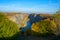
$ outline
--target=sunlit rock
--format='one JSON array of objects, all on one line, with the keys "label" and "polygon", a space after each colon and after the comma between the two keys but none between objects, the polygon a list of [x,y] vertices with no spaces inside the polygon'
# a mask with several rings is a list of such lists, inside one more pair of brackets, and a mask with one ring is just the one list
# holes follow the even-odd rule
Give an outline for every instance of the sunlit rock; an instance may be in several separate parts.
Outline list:
[{"label": "sunlit rock", "polygon": [[9,14],[8,12],[7,16],[11,21],[12,19],[12,21],[17,23],[19,28],[22,28],[26,26],[27,24],[28,19],[29,21],[28,17],[28,14],[23,14],[17,13],[13,15],[14,14]]}]

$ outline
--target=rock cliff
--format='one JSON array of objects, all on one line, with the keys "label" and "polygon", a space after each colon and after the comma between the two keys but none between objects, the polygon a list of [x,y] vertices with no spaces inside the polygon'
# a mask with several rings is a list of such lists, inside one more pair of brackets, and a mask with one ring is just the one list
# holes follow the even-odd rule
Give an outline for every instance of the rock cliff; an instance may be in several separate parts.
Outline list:
[{"label": "rock cliff", "polygon": [[13,22],[17,23],[19,28],[24,27],[27,25],[27,21],[30,20],[28,18],[28,14],[22,14],[16,13],[12,14],[8,13],[7,14],[8,19],[12,20]]},{"label": "rock cliff", "polygon": [[[13,22],[17,23],[19,28],[22,28],[27,26],[27,23],[30,23],[31,24],[35,22],[40,21],[51,17],[50,16],[49,14],[31,14],[19,13],[8,13],[6,14],[8,18],[9,19],[13,21]],[[28,26],[29,26],[29,25],[28,24]]]}]

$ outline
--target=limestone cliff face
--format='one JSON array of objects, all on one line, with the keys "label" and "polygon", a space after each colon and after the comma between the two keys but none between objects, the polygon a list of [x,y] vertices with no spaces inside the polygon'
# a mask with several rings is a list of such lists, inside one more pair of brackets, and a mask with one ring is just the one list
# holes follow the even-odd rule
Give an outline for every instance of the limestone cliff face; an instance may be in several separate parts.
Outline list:
[{"label": "limestone cliff face", "polygon": [[13,14],[8,13],[7,16],[9,19],[16,23],[17,23],[19,28],[24,27],[27,25],[27,21],[30,20],[28,18],[28,14],[21,14],[17,13]]},{"label": "limestone cliff face", "polygon": [[[47,19],[48,17],[51,17],[49,15],[46,15],[46,14],[23,14],[23,13],[7,13],[7,17],[8,17],[8,19],[10,19],[12,21],[16,23],[17,23],[19,28],[22,28],[30,25],[31,27],[32,23],[34,23],[43,20]],[[31,23],[29,24],[29,23]],[[31,25],[30,24],[31,24]]]}]

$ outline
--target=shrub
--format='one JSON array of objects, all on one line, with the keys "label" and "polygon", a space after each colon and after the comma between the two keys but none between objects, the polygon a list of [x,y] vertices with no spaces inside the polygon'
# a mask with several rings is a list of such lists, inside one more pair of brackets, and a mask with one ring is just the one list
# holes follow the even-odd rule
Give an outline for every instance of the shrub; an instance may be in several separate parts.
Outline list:
[{"label": "shrub", "polygon": [[48,35],[55,34],[56,30],[56,25],[54,21],[48,20],[42,20],[44,21],[40,21],[32,24],[32,28],[30,29],[32,29],[31,33],[32,31],[31,35],[35,35],[42,36],[40,35],[46,36],[48,33]]},{"label": "shrub", "polygon": [[17,24],[8,19],[5,14],[0,12],[0,38],[8,38],[14,36],[18,31],[19,33],[19,30]]},{"label": "shrub", "polygon": [[60,10],[58,11],[55,13],[54,13],[52,17],[53,17],[55,22],[56,22],[57,26],[57,34],[59,34],[60,36]]}]

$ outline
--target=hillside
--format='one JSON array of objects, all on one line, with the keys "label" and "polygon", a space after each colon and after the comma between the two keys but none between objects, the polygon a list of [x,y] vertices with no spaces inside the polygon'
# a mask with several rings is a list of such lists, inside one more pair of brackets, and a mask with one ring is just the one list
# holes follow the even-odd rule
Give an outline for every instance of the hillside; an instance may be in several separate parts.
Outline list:
[{"label": "hillside", "polygon": [[[36,37],[36,40],[37,38],[40,40],[41,38],[38,38],[39,37],[41,36],[43,40],[45,39],[43,37],[45,37],[47,40],[49,36],[49,39],[55,39],[56,36],[59,39],[58,37],[60,37],[58,36],[60,34],[60,21],[59,21],[60,20],[60,14],[57,14],[57,15],[56,14],[51,15],[51,14],[27,14],[27,13],[1,13],[4,14],[7,19],[13,22],[11,25],[10,22],[7,23],[8,24],[10,25],[10,27],[12,27],[13,23],[18,23],[16,24],[17,26],[16,27],[18,27],[19,30],[21,30],[18,33],[19,36],[17,36],[17,38],[19,40],[21,39],[23,40],[26,37],[26,39],[29,39],[29,36],[30,38],[35,40],[34,38]],[[0,17],[2,18],[1,20],[3,20],[4,19],[5,20],[1,15]],[[50,38],[50,36],[54,38]],[[6,24],[6,22],[3,23]],[[12,28],[12,29],[15,29],[15,28]],[[7,25],[6,26],[9,28]],[[2,29],[3,30],[6,28]],[[56,19],[58,19],[58,21]],[[15,27],[15,25],[13,27]],[[8,31],[9,34],[9,31]],[[42,36],[44,36],[42,37]],[[3,22],[3,21],[2,21]],[[2,23],[1,24],[2,24]],[[18,25],[17,24],[18,24]],[[2,26],[1,26],[2,27]],[[5,27],[5,26],[4,26]],[[7,30],[7,29],[6,29]],[[22,38],[23,37],[23,38]]]},{"label": "hillside", "polygon": [[27,26],[27,22],[30,21],[32,23],[42,20],[49,18],[51,19],[51,15],[47,14],[28,14],[24,13],[26,14],[22,13],[6,13],[7,17],[14,22],[16,22],[17,23],[19,28],[22,28]]}]

